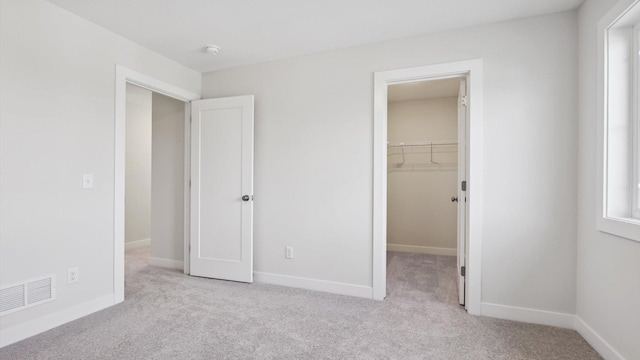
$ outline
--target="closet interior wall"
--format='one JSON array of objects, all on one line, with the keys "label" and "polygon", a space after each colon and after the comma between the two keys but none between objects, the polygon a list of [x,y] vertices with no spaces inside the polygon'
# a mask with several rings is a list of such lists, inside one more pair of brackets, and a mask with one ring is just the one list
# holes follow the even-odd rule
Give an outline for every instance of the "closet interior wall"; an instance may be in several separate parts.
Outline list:
[{"label": "closet interior wall", "polygon": [[457,149],[455,145],[442,146],[438,145],[410,146],[398,146],[399,143],[409,144],[422,143],[457,143],[457,96],[425,99],[389,102],[388,107],[388,186],[387,242],[389,250],[455,255],[457,244],[457,204],[451,201],[451,197],[457,195]]}]

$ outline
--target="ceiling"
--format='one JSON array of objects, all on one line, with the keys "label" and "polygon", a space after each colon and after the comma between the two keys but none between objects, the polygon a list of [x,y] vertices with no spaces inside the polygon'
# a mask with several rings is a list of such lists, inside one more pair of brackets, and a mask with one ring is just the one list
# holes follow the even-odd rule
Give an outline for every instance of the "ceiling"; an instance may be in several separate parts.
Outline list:
[{"label": "ceiling", "polygon": [[[422,34],[568,10],[578,7],[584,0],[328,0],[140,0],[47,0],[158,53],[200,72],[205,72],[379,42]],[[208,44],[216,44],[223,50],[216,56],[206,55],[203,48]]]},{"label": "ceiling", "polygon": [[390,102],[416,100],[445,97],[457,96],[459,91],[460,78],[451,78],[449,79],[424,81],[418,82],[407,83],[389,86],[388,91],[388,101]]}]

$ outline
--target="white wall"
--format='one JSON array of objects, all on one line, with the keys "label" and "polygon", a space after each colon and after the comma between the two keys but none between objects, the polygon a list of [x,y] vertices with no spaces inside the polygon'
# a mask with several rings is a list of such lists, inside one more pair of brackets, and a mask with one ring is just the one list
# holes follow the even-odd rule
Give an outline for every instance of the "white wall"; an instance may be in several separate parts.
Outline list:
[{"label": "white wall", "polygon": [[129,243],[137,241],[149,240],[151,235],[151,150],[152,144],[151,140],[152,114],[152,92],[134,85],[127,84],[126,95],[126,146],[125,195],[125,242]]},{"label": "white wall", "polygon": [[580,55],[579,82],[580,95],[579,108],[579,173],[577,265],[577,316],[625,359],[640,359],[640,306],[640,243],[599,232],[596,228],[596,177],[600,176],[597,169],[596,128],[598,119],[597,106],[597,23],[615,4],[617,0],[586,0],[579,12]]},{"label": "white wall", "polygon": [[152,259],[170,260],[179,262],[183,262],[184,244],[184,136],[185,103],[156,93],[153,93],[153,132],[152,181],[152,197],[151,201],[152,207],[151,234],[152,238],[150,255]]},{"label": "white wall", "polygon": [[[457,247],[457,205],[450,200],[451,196],[457,196],[457,154],[456,147],[435,147],[432,160],[428,147],[406,148],[403,164],[401,153],[388,157],[387,194],[388,199],[387,208],[387,242],[389,250],[393,250],[454,255]],[[388,103],[388,142],[402,142],[446,141],[457,142],[457,96],[417,100],[392,102]],[[448,249],[447,251],[432,248]],[[440,164],[432,164],[431,160]]]},{"label": "white wall", "polygon": [[[570,12],[417,37],[223,71],[203,76],[205,97],[256,94],[255,269],[259,271],[371,286],[372,202],[372,72],[480,57],[484,60],[484,187],[483,302],[571,313],[575,308],[577,140],[576,129],[577,38],[576,13]],[[0,286],[54,272],[59,278],[56,301],[3,317],[0,327],[2,342],[18,328],[36,328],[45,315],[62,314],[44,323],[59,322],[108,303],[113,293],[114,65],[119,64],[199,94],[201,75],[42,0],[4,0],[0,2],[0,217]],[[613,2],[588,0],[581,12],[581,84],[579,240],[578,315],[629,359],[639,352],[633,335],[638,333],[638,281],[640,251],[638,244],[598,233],[594,226],[593,181],[595,174],[595,60],[595,22]],[[66,268],[78,266],[81,282],[65,285]],[[83,190],[81,184],[82,173],[95,174],[95,189]],[[284,260],[284,245],[296,246],[295,260]]]},{"label": "white wall", "polygon": [[[52,273],[58,275],[57,300],[3,317],[0,326],[0,341],[3,345],[19,335],[40,330],[113,303],[114,193],[114,120],[115,66],[119,64],[195,93],[200,93],[201,75],[43,0],[1,0],[0,5],[0,123],[0,274],[0,286]],[[94,173],[95,189],[86,191],[82,188],[82,173]],[[80,282],[66,285],[66,269],[79,267]]]},{"label": "white wall", "polygon": [[[573,314],[575,307],[576,236],[577,78],[577,17],[574,11],[448,32],[428,35],[205,74],[203,78],[203,97],[216,97],[249,94],[256,95],[255,156],[255,271],[368,286],[372,285],[372,246],[373,72],[482,57],[484,64],[484,207],[482,300],[486,302]],[[285,260],[284,254],[285,245],[295,246],[295,260]]]}]

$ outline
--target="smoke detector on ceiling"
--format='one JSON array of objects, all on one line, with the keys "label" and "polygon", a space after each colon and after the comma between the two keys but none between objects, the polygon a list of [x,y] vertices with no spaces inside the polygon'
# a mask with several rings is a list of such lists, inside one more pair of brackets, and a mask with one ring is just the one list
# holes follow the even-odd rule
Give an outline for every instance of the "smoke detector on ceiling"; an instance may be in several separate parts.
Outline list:
[{"label": "smoke detector on ceiling", "polygon": [[217,55],[220,51],[220,47],[216,45],[208,45],[204,48],[206,52],[206,53],[212,55]]}]

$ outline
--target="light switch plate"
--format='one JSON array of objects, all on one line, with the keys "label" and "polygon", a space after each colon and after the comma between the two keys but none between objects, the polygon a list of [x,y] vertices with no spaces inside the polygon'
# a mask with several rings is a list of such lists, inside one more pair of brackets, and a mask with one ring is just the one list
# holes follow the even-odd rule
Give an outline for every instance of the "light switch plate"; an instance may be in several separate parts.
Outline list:
[{"label": "light switch plate", "polygon": [[83,188],[86,189],[92,189],[94,186],[94,181],[93,174],[83,174]]}]

